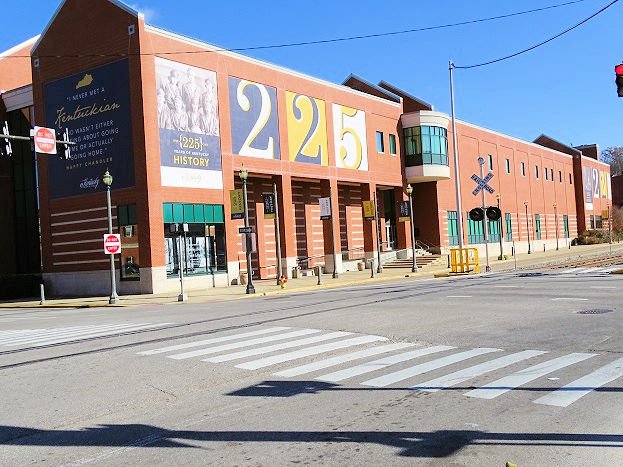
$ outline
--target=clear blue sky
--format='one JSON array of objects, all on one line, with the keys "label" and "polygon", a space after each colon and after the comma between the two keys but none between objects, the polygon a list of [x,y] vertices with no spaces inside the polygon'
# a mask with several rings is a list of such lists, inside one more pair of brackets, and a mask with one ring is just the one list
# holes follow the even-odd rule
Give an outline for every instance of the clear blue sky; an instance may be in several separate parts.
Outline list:
[{"label": "clear blue sky", "polygon": [[[529,141],[544,133],[567,144],[575,145],[597,143],[602,148],[623,145],[623,99],[616,96],[613,66],[623,60],[622,32],[623,0],[586,24],[549,44],[505,62],[470,70],[455,70],[455,89],[457,118]],[[375,83],[385,80],[434,105],[436,110],[449,113],[448,59],[452,59],[456,65],[470,65],[509,54],[539,42],[573,25],[608,4],[609,0],[586,0],[581,3],[523,16],[448,29],[328,44],[244,52],[257,58],[337,83],[353,73]],[[138,3],[126,2],[145,14],[148,23],[220,46],[230,48],[277,44],[402,30],[500,15],[565,2],[561,0],[526,0],[519,2],[491,0],[428,2],[314,0],[310,2],[271,1],[262,3],[248,0],[214,2],[202,0],[142,0]],[[41,32],[61,0],[20,0],[2,2],[3,25],[0,37],[0,50],[5,50]]]}]

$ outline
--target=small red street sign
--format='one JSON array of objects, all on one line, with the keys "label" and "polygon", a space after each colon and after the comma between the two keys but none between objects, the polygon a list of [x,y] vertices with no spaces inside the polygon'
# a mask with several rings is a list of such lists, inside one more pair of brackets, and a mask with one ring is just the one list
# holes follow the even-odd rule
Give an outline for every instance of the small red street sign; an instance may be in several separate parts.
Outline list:
[{"label": "small red street sign", "polygon": [[34,130],[33,136],[35,147],[36,152],[46,154],[56,154],[56,139],[55,130],[49,128],[41,127],[35,127]]},{"label": "small red street sign", "polygon": [[119,234],[104,234],[104,254],[117,254],[121,252],[121,240]]}]

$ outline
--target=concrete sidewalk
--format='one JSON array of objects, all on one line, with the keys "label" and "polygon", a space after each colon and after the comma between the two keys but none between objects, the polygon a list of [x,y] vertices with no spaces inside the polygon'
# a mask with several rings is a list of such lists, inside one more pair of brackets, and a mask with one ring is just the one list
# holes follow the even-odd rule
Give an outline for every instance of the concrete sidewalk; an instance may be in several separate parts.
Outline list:
[{"label": "concrete sidewalk", "polygon": [[[283,290],[277,283],[275,279],[254,281],[256,295],[246,295],[246,286],[239,285],[219,288],[212,288],[201,291],[189,291],[187,303],[201,303],[213,301],[241,299],[257,296],[275,295],[296,292],[314,291],[323,289],[400,280],[414,280],[433,277],[437,274],[448,272],[446,265],[431,265],[416,273],[412,273],[410,268],[384,269],[382,274],[375,274],[375,278],[371,278],[370,270],[341,273],[338,278],[333,279],[329,273],[322,276],[322,283],[318,286],[318,278],[314,276],[290,279]],[[574,246],[570,249],[566,248],[529,254],[518,254],[516,260],[512,258],[500,261],[496,258],[490,258],[491,273],[515,270],[515,265],[517,269],[529,269],[554,265],[576,260],[609,255],[610,245],[602,244],[599,245]],[[107,297],[56,298],[48,299],[45,305],[39,305],[39,299],[0,302],[0,308],[66,308],[123,307],[172,304],[177,302],[177,294],[127,295],[121,296],[118,304],[109,306]],[[612,254],[623,254],[623,244],[612,244]],[[485,259],[481,257],[481,271],[485,270]]]}]

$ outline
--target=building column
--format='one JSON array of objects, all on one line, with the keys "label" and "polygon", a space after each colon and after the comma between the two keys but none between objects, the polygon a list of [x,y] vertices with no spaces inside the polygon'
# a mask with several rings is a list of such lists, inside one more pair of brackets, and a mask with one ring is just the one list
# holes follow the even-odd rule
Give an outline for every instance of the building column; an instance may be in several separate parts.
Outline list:
[{"label": "building column", "polygon": [[[321,197],[331,197],[331,219],[323,221],[323,235],[324,243],[325,263],[326,271],[331,273],[335,272],[339,273],[343,271],[342,267],[341,244],[339,209],[339,203],[338,186],[336,178],[329,180],[321,180]],[[331,235],[333,232],[333,239]]]},{"label": "building column", "polygon": [[[363,222],[364,244],[364,254],[366,261],[376,257],[377,253],[377,230],[376,221],[366,221],[364,218]],[[361,197],[362,201],[374,201],[374,197],[376,190],[376,185],[372,183],[361,184]]]},{"label": "building column", "polygon": [[[400,220],[400,201],[408,201],[408,196],[402,187],[396,187],[394,190],[394,197],[396,201],[394,207],[396,223],[396,235],[397,243],[396,248],[398,251],[412,248],[411,241],[411,230],[410,221],[402,222]],[[414,224],[417,225],[417,220],[414,215]],[[415,204],[415,196],[412,203]]]},{"label": "building column", "polygon": [[292,195],[292,182],[290,174],[284,174],[272,177],[277,186],[277,194],[279,207],[280,227],[281,252],[282,256],[282,265],[283,269],[280,274],[285,276],[290,279],[292,278],[292,270],[296,267],[297,251],[295,222],[294,224],[295,214],[295,210]]}]

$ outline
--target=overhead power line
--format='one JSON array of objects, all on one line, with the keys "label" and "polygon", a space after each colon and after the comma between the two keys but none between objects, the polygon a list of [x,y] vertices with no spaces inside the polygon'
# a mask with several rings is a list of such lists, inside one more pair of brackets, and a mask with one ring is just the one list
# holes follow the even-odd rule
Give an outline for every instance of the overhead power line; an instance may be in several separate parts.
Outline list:
[{"label": "overhead power line", "polygon": [[[415,33],[456,27],[493,21],[550,10],[584,2],[585,0],[573,0],[565,2],[538,8],[483,18],[452,23],[395,31],[328,39],[296,42],[235,48],[218,48],[211,50],[196,50],[169,52],[156,52],[136,54],[130,53],[102,54],[77,54],[55,55],[38,55],[37,58],[70,58],[109,57],[116,57],[134,55],[170,55],[195,54],[221,52],[237,52],[294,47],[352,41],[357,40]],[[30,58],[30,55],[11,55],[4,58]]]},{"label": "overhead power line", "polygon": [[571,27],[541,42],[522,50],[509,55],[477,64],[466,66],[462,66],[454,65],[453,68],[458,69],[469,69],[488,65],[506,60],[517,56],[535,49],[552,41],[575,29],[598,15],[606,10],[619,1],[620,0],[613,0],[612,2],[578,23]]}]

